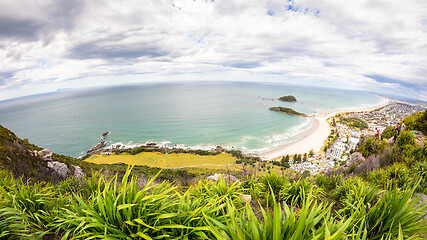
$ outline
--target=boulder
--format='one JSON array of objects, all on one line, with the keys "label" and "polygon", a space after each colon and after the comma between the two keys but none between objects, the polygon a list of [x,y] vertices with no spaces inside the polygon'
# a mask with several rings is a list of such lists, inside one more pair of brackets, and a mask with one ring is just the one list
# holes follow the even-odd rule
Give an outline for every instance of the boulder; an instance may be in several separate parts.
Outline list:
[{"label": "boulder", "polygon": [[85,177],[83,170],[78,166],[70,165],[74,168],[74,172],[73,177],[79,179],[84,179],[84,175]]},{"label": "boulder", "polygon": [[215,173],[215,174],[208,177],[207,179],[211,181],[218,181],[221,177],[227,182],[233,182],[240,181],[237,178],[231,175],[225,174],[221,174]]},{"label": "boulder", "polygon": [[41,160],[48,161],[52,161],[52,153],[53,155],[52,151],[51,151],[48,149],[44,149],[38,152],[38,156],[39,156],[43,159]]},{"label": "boulder", "polygon": [[58,161],[54,161],[52,162],[48,162],[47,164],[49,169],[53,170],[53,173],[57,174],[60,178],[65,179],[69,175],[70,171],[65,163],[57,162]]},{"label": "boulder", "polygon": [[356,165],[360,163],[361,162],[365,161],[365,159],[361,153],[359,152],[354,152],[350,157],[350,158],[345,165],[347,168],[353,165]]},{"label": "boulder", "polygon": [[239,196],[239,200],[240,199],[245,202],[248,203],[252,202],[251,201],[251,195],[247,195],[243,194]]}]

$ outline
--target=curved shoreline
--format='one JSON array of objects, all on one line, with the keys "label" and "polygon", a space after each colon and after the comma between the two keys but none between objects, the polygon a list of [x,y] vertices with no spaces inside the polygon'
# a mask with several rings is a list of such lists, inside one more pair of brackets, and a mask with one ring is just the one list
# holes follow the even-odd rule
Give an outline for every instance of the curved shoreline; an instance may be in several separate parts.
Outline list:
[{"label": "curved shoreline", "polygon": [[296,141],[279,146],[265,153],[259,154],[262,160],[269,160],[281,157],[287,155],[299,154],[308,153],[312,148],[314,152],[319,152],[324,145],[331,131],[331,127],[327,119],[339,113],[356,112],[372,111],[385,106],[391,101],[388,99],[378,105],[365,108],[357,108],[353,110],[345,111],[338,111],[320,114],[314,117],[315,123],[317,122],[317,126],[310,128],[307,132],[303,137]]}]

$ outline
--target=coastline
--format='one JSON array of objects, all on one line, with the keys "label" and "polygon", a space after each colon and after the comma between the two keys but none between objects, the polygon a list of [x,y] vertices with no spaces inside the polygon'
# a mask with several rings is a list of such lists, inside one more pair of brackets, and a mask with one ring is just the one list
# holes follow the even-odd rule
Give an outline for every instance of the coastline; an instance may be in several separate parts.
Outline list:
[{"label": "coastline", "polygon": [[378,105],[374,106],[357,108],[350,110],[344,111],[337,111],[325,113],[318,114],[313,117],[314,121],[313,127],[309,129],[305,135],[297,141],[285,144],[277,147],[267,152],[257,155],[263,160],[270,160],[274,159],[279,158],[288,154],[291,155],[308,153],[312,148],[314,152],[319,152],[324,145],[331,131],[331,127],[327,119],[339,113],[359,112],[372,111],[383,107],[387,105],[392,100],[386,99]]}]

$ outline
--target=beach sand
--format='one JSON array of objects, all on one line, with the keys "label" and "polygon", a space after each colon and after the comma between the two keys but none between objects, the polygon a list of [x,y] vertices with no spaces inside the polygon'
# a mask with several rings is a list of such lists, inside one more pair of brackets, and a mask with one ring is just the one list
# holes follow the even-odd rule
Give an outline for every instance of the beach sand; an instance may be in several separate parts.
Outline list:
[{"label": "beach sand", "polygon": [[[278,147],[272,150],[265,153],[258,155],[264,160],[269,160],[281,157],[287,155],[299,154],[308,153],[312,148],[314,152],[319,152],[324,145],[331,131],[331,127],[327,119],[330,117],[335,115],[341,112],[337,112],[325,113],[314,117],[314,123],[312,128],[306,132],[309,132],[300,139],[294,142],[289,143]],[[388,104],[390,100],[386,99],[388,100],[384,102],[381,105],[373,107],[356,109],[350,111],[355,112],[372,111]],[[346,111],[341,111],[342,114]]]}]

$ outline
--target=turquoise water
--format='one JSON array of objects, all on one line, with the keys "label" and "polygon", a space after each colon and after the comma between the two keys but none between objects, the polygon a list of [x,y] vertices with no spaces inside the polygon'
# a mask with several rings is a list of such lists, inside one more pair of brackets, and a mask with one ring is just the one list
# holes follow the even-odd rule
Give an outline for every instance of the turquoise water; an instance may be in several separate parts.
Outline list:
[{"label": "turquoise water", "polygon": [[[76,157],[83,155],[85,151],[98,143],[101,133],[107,131],[112,132],[106,139],[114,143],[119,142],[124,144],[170,141],[170,145],[179,144],[194,146],[219,145],[238,148],[248,152],[261,152],[297,139],[312,126],[312,119],[287,115],[267,110],[272,106],[285,106],[310,115],[325,112],[351,109],[380,104],[384,99],[374,95],[358,92],[327,89],[305,88],[286,85],[251,83],[219,82],[206,82],[200,83],[187,82],[183,83],[150,84],[104,88],[56,93],[0,102],[0,124],[12,130],[21,138],[27,137],[34,144],[51,149],[55,152]],[[276,99],[284,95],[294,95],[300,102],[293,103],[264,100],[262,98]]]}]

